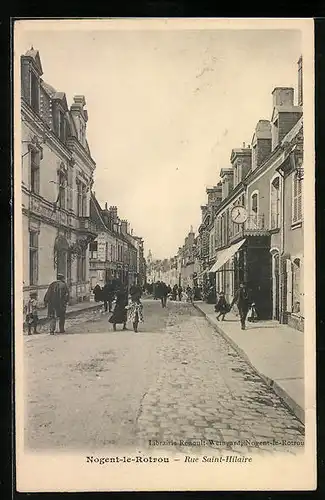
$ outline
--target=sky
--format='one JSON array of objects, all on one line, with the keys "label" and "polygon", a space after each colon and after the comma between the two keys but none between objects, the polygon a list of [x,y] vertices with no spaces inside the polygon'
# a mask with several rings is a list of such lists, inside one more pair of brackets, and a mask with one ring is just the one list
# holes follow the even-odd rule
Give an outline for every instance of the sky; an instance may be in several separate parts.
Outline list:
[{"label": "sky", "polygon": [[141,30],[61,30],[23,30],[13,49],[18,56],[24,53],[32,46],[39,51],[43,69],[43,79],[58,90],[66,93],[68,104],[72,102],[74,94],[85,95],[89,119],[87,126],[87,137],[92,156],[96,163],[94,190],[100,204],[117,205],[119,217],[128,219],[135,234],[144,237],[145,253],[151,248],[154,258],[168,258],[176,254],[191,226],[197,231],[201,217],[200,205],[206,202],[206,188],[218,183],[220,169],[229,166],[231,149],[250,143],[258,120],[272,118],[272,90],[280,85],[297,89],[297,62],[301,52],[301,33],[297,30]]}]

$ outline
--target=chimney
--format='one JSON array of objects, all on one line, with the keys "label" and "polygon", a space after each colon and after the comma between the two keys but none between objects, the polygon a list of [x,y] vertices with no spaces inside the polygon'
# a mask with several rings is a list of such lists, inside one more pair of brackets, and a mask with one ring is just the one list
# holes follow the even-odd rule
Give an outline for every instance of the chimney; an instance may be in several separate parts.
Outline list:
[{"label": "chimney", "polygon": [[285,87],[276,87],[273,91],[272,93],[273,97],[273,107],[286,106],[290,107],[294,105],[294,90],[293,88]]},{"label": "chimney", "polygon": [[105,204],[105,210],[108,210],[107,201]]},{"label": "chimney", "polygon": [[220,182],[217,186],[213,186],[212,188],[208,188],[206,189],[206,193],[208,196],[208,206],[212,205],[218,205],[221,203],[222,199],[222,186]]},{"label": "chimney", "polygon": [[272,148],[272,140],[271,123],[267,120],[259,120],[256,126],[252,141],[252,170],[260,166],[267,157],[271,152]]},{"label": "chimney", "polygon": [[241,148],[239,149],[232,149],[230,160],[233,168],[234,175],[233,173],[233,187],[236,187],[248,174],[251,170],[252,154],[252,148]]},{"label": "chimney", "polygon": [[109,208],[109,212],[112,220],[113,222],[117,222],[118,217],[117,216],[117,207],[115,206],[110,206]]},{"label": "chimney", "polygon": [[222,190],[222,200],[224,200],[229,195],[233,188],[233,176],[234,172],[232,167],[228,168],[222,168],[220,172],[220,176],[222,180],[221,182]]},{"label": "chimney", "polygon": [[122,220],[121,221],[121,231],[123,234],[127,234],[128,232],[128,221],[124,219]]},{"label": "chimney", "polygon": [[298,61],[298,106],[302,106],[303,104],[303,62],[302,57],[301,55]]}]

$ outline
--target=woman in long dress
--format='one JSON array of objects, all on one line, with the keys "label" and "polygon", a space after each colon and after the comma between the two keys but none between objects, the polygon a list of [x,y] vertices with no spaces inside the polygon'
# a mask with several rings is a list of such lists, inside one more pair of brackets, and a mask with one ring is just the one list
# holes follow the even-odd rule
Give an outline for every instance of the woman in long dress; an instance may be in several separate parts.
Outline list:
[{"label": "woman in long dress", "polygon": [[128,313],[128,319],[132,324],[133,329],[136,334],[138,330],[138,326],[139,322],[143,322],[143,306],[140,300],[140,298],[134,298],[127,307]]},{"label": "woman in long dress", "polygon": [[121,288],[116,294],[116,302],[112,316],[109,318],[109,322],[113,324],[113,330],[116,331],[116,324],[123,324],[123,330],[126,330],[127,315],[127,311],[126,307],[128,304],[128,299],[127,292]]}]

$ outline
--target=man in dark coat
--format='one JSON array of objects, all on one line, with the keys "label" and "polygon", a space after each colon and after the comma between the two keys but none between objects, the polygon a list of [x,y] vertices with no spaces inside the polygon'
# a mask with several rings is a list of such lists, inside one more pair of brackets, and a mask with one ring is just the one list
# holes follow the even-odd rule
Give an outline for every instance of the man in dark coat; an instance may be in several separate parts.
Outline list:
[{"label": "man in dark coat", "polygon": [[104,309],[106,313],[107,311],[108,309],[110,313],[111,311],[112,313],[112,304],[114,297],[114,287],[112,282],[107,282],[104,286],[102,292],[102,297],[104,304]]},{"label": "man in dark coat", "polygon": [[65,323],[66,307],[69,300],[69,289],[66,283],[62,274],[57,274],[57,280],[51,283],[45,295],[44,299],[44,303],[48,308],[48,316],[50,319],[50,334],[54,334],[56,327],[56,323],[57,317],[59,320],[59,329],[60,333],[65,333],[64,327]]},{"label": "man in dark coat", "polygon": [[160,283],[159,292],[159,296],[161,300],[162,308],[164,308],[166,307],[168,292],[168,286],[163,282]]},{"label": "man in dark coat", "polygon": [[233,300],[231,304],[230,309],[232,308],[235,303],[237,303],[237,305],[239,312],[241,324],[241,329],[245,331],[245,324],[246,318],[249,308],[249,299],[248,292],[246,286],[242,283],[241,283],[238,290],[236,292]]}]

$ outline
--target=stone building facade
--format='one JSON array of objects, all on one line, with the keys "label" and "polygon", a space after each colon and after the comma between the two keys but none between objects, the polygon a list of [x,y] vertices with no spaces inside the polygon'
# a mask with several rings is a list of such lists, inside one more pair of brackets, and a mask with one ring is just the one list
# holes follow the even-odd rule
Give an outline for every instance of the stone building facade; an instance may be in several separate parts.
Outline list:
[{"label": "stone building facade", "polygon": [[71,303],[88,300],[90,295],[88,259],[88,243],[97,235],[90,219],[90,194],[96,165],[91,155],[87,141],[87,129],[88,115],[84,96],[74,96],[72,106],[68,107],[66,96],[63,92],[59,92],[42,79],[43,71],[39,52],[31,48],[21,59],[21,138],[22,218],[23,292],[25,301],[32,290],[38,293],[38,300],[42,303],[47,287],[56,277],[58,272],[63,273],[69,286]]},{"label": "stone building facade", "polygon": [[104,210],[101,208],[94,194],[92,194],[90,207],[91,211],[91,220],[97,229],[98,235],[90,245],[89,263],[91,288],[92,289],[98,284],[102,286],[109,281],[117,281],[129,287],[138,280],[141,285],[145,282],[145,261],[143,255],[143,239],[133,235],[129,223],[125,220],[119,218],[116,205],[108,208],[106,202]]},{"label": "stone building facade", "polygon": [[[303,248],[303,134],[301,74],[299,72],[298,91],[299,106],[294,104],[294,93],[292,88],[284,87],[273,89],[273,109],[271,120],[259,120],[252,139],[252,147],[247,146],[231,151],[231,166],[221,170],[220,174],[222,185],[222,200],[205,226],[209,231],[210,244],[209,265],[214,261],[207,274],[215,276],[216,291],[225,291],[227,299],[231,300],[240,282],[246,282],[256,303],[261,318],[268,319],[273,318],[302,330],[304,321]],[[236,224],[231,219],[231,211],[236,204],[245,208],[247,216],[245,224]],[[302,72],[302,60],[297,64]],[[204,210],[205,221],[208,211]],[[202,234],[202,224],[199,229]]]}]

